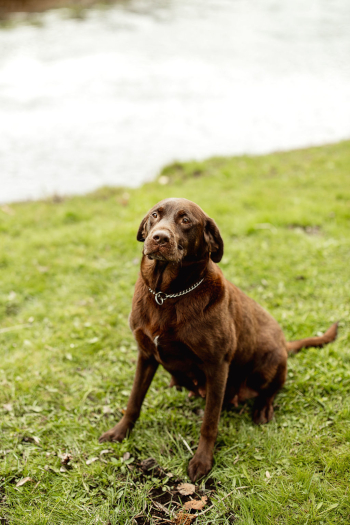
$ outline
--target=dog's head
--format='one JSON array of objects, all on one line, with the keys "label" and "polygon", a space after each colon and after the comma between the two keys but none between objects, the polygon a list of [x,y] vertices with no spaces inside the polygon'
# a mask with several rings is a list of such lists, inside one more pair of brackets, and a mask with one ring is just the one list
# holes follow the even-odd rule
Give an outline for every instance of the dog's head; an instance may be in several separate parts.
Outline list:
[{"label": "dog's head", "polygon": [[186,199],[180,198],[170,198],[159,202],[150,210],[141,222],[137,235],[137,240],[145,243],[143,253],[151,259],[179,263],[185,260],[192,261],[199,260],[209,253],[211,258],[214,262],[219,262],[223,255],[223,241],[218,228],[213,219],[209,218],[197,204]]}]

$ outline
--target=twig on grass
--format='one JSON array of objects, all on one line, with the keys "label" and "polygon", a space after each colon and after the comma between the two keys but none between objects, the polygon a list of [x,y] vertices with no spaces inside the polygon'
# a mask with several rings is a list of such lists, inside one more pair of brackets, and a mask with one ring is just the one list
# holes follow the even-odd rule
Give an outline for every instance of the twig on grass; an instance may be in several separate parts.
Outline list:
[{"label": "twig on grass", "polygon": [[163,505],[160,503],[153,500],[152,499],[152,503],[156,509],[160,510],[165,513],[169,515],[170,515],[170,511]]},{"label": "twig on grass", "polygon": [[247,406],[247,403],[245,403],[241,409],[239,413],[239,415],[242,415],[245,410]]},{"label": "twig on grass", "polygon": [[179,435],[180,439],[182,440],[184,444],[191,454],[193,454],[193,452],[187,442],[181,435],[180,433]]}]

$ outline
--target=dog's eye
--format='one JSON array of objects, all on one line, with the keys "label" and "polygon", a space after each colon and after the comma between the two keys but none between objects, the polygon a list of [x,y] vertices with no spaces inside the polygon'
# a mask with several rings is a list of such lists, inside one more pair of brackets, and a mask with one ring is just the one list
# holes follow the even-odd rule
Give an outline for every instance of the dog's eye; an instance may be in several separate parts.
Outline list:
[{"label": "dog's eye", "polygon": [[157,216],[157,213],[153,212],[155,213],[152,213],[152,217],[157,218],[158,214]]},{"label": "dog's eye", "polygon": [[184,217],[182,221],[184,223],[188,223],[191,221],[186,217]]}]

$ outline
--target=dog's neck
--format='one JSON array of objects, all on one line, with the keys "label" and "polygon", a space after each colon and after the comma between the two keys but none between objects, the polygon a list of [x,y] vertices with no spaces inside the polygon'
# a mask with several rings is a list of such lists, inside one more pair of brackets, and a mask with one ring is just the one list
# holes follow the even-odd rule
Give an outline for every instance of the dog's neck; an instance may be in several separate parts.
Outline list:
[{"label": "dog's neck", "polygon": [[141,263],[141,275],[146,285],[154,291],[161,291],[165,293],[178,293],[190,287],[202,279],[206,274],[210,258],[209,260],[209,253],[207,257],[198,261],[187,261],[185,260],[181,263],[169,262],[157,260],[150,260],[147,256],[143,256]]}]

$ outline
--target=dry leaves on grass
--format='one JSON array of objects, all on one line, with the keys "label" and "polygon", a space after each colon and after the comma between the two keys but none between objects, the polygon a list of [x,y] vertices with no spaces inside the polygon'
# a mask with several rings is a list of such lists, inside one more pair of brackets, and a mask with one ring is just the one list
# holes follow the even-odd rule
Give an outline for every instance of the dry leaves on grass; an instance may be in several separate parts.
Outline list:
[{"label": "dry leaves on grass", "polygon": [[177,525],[191,525],[191,524],[197,517],[197,515],[195,514],[190,514],[183,512],[179,512],[175,518],[174,520],[174,524]]},{"label": "dry leaves on grass", "polygon": [[90,465],[91,464],[99,459],[98,457],[93,457],[87,460],[86,461],[86,465]]},{"label": "dry leaves on grass", "polygon": [[23,478],[17,482],[16,487],[20,487],[24,485],[25,483],[30,482],[34,482],[34,480],[33,479],[29,477],[24,477],[26,478]]},{"label": "dry leaves on grass", "polygon": [[60,456],[62,465],[67,465],[73,458],[72,454],[66,453]]},{"label": "dry leaves on grass", "polygon": [[190,509],[198,510],[202,510],[206,504],[208,499],[207,496],[202,496],[200,500],[193,500],[187,501],[184,505],[184,509],[187,510],[192,510]]},{"label": "dry leaves on grass", "polygon": [[[197,514],[190,514],[184,511],[199,510],[202,510],[206,504],[208,499],[207,496],[203,496],[198,500],[193,499],[184,503],[183,508],[185,510],[179,512],[174,519],[174,525],[189,525],[197,518]],[[177,489],[181,494],[186,496],[195,492],[195,486],[191,484],[185,483],[178,486]]]},{"label": "dry leaves on grass", "polygon": [[185,496],[194,494],[194,493],[196,489],[195,485],[188,483],[182,483],[184,484],[179,484],[177,487],[178,492],[183,495]]},{"label": "dry leaves on grass", "polygon": [[103,459],[103,455],[108,454],[110,454],[112,451],[113,450],[105,449],[100,452],[100,456],[99,458],[101,462],[106,464],[108,463],[107,461]]},{"label": "dry leaves on grass", "polygon": [[[177,525],[191,525],[201,514],[207,512],[203,508],[210,505],[210,495],[204,495],[203,491],[200,487],[190,483],[180,483],[179,478],[176,485],[164,489],[164,487],[155,487],[150,491],[149,496],[152,502],[151,516],[155,523]],[[138,525],[148,525],[154,522],[150,521],[150,516],[146,517],[143,513],[133,517]],[[151,466],[154,467],[154,463],[149,459],[146,463],[147,467]],[[206,492],[213,492],[207,490]]]},{"label": "dry leaves on grass", "polygon": [[40,439],[38,437],[34,436],[23,436],[22,438],[22,442],[29,443],[35,443],[36,445],[40,445]]}]

